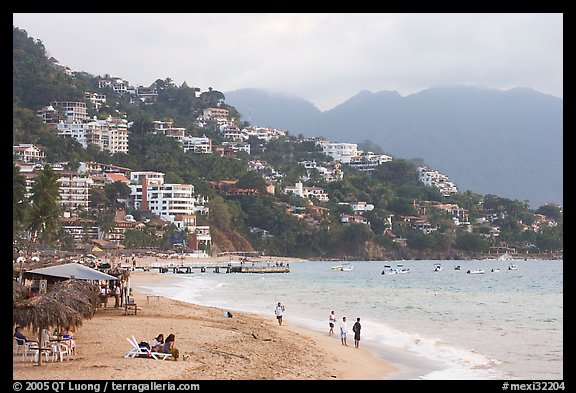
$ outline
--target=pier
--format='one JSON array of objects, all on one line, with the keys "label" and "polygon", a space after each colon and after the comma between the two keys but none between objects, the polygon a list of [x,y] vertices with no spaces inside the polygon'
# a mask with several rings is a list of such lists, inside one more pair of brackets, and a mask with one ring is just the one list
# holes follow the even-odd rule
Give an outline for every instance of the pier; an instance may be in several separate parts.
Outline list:
[{"label": "pier", "polygon": [[179,265],[175,265],[171,264],[167,265],[159,265],[137,266],[134,269],[145,271],[158,270],[159,273],[166,273],[171,272],[175,274],[191,274],[195,271],[202,273],[212,272],[215,273],[289,273],[290,271],[289,264],[275,265],[247,265],[246,263],[210,264],[195,264]]}]

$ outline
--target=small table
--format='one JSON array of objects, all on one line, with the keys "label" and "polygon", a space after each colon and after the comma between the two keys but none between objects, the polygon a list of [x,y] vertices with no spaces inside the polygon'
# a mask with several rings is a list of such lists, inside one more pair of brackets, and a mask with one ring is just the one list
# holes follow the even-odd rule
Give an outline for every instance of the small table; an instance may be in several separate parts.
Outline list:
[{"label": "small table", "polygon": [[147,297],[147,306],[150,306],[150,299],[152,298],[156,300],[155,302],[156,306],[158,306],[160,301],[160,296],[158,295],[146,295]]},{"label": "small table", "polygon": [[128,315],[129,313],[129,309],[133,309],[134,311],[134,315],[137,315],[137,304],[135,303],[125,303],[125,315]]}]

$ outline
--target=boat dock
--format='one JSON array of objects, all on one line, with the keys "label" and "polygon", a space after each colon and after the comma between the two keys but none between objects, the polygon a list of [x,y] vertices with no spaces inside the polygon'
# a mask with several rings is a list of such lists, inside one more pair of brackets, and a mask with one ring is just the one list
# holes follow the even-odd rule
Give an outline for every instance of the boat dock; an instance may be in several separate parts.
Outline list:
[{"label": "boat dock", "polygon": [[145,266],[136,266],[135,269],[145,271],[156,270],[160,273],[166,273],[171,272],[175,274],[192,274],[195,270],[201,273],[205,273],[210,271],[214,273],[289,273],[290,271],[289,264],[280,266],[260,265],[233,264],[232,263],[215,265],[203,265],[195,263],[193,264],[172,266],[168,265],[157,266],[153,265]]}]

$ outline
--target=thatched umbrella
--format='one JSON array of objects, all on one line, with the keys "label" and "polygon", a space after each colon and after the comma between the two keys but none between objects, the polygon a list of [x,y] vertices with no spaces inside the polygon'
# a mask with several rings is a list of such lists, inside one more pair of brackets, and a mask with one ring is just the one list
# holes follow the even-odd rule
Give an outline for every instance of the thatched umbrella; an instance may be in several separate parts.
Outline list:
[{"label": "thatched umbrella", "polygon": [[[55,284],[52,289],[45,294],[28,299],[17,299],[17,295],[13,293],[13,323],[22,326],[29,326],[33,332],[38,332],[39,340],[39,346],[42,347],[42,329],[55,327],[61,330],[81,326],[83,319],[89,319],[94,315],[98,300],[95,286],[85,281],[70,279]],[[39,356],[39,366],[42,362],[42,356]]]},{"label": "thatched umbrella", "polygon": [[27,298],[28,294],[28,291],[25,286],[20,283],[21,282],[13,281],[13,302]]},{"label": "thatched umbrella", "polygon": [[54,298],[77,311],[85,318],[92,318],[98,305],[98,286],[89,282],[77,279],[69,279],[55,283],[53,287],[46,295]]}]

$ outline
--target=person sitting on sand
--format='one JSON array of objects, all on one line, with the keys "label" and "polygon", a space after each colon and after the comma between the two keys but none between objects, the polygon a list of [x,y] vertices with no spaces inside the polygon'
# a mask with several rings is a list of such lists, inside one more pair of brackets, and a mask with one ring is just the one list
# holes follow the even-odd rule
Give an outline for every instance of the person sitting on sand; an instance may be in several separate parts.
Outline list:
[{"label": "person sitting on sand", "polygon": [[153,339],[150,346],[152,352],[162,352],[162,348],[164,343],[164,338],[163,334],[159,334],[156,338]]},{"label": "person sitting on sand", "polygon": [[165,353],[171,353],[175,361],[177,361],[179,357],[179,351],[178,349],[174,347],[175,335],[173,334],[169,334],[164,343],[162,352]]}]

